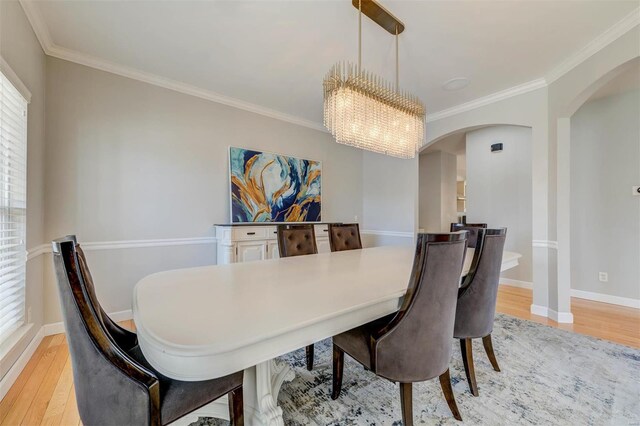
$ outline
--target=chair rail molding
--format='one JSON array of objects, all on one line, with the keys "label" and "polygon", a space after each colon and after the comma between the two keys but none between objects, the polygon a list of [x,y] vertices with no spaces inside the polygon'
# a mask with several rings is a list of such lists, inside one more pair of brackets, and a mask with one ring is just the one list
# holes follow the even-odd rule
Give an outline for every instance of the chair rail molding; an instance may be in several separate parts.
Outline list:
[{"label": "chair rail molding", "polygon": [[395,237],[410,238],[414,238],[415,234],[414,232],[396,231],[369,230],[361,230],[361,234],[369,235],[386,236]]},{"label": "chair rail molding", "polygon": [[[102,241],[94,242],[80,242],[82,248],[87,251],[126,249],[135,248],[158,247],[207,244],[215,244],[218,240],[214,237],[191,237],[189,238],[157,239],[135,240]],[[27,250],[27,261],[46,253],[51,253],[51,244],[42,244]]]},{"label": "chair rail molding", "polygon": [[557,241],[545,240],[532,240],[532,247],[550,248],[551,249],[557,250],[558,248],[558,243]]}]

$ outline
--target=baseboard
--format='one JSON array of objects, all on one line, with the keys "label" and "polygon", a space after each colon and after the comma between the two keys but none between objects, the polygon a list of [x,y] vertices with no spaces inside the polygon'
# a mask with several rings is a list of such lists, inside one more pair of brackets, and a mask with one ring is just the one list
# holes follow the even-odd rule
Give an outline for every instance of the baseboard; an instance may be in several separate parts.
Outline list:
[{"label": "baseboard", "polygon": [[573,314],[570,312],[558,312],[554,310],[550,309],[548,311],[548,318],[559,323],[573,323]]},{"label": "baseboard", "polygon": [[506,285],[520,288],[531,289],[533,288],[533,284],[532,282],[513,279],[507,278],[502,278],[501,276],[500,280],[500,284],[502,285]]},{"label": "baseboard", "polygon": [[533,304],[530,306],[530,310],[531,314],[546,317],[548,317],[549,311],[548,307]]},{"label": "baseboard", "polygon": [[2,400],[5,396],[33,355],[44,337],[44,327],[41,327],[40,329],[31,340],[28,345],[0,382],[0,400]]},{"label": "baseboard", "polygon": [[609,295],[605,294],[572,289],[571,294],[572,297],[594,301],[611,304],[640,309],[640,299],[636,299],[624,297]]},{"label": "baseboard", "polygon": [[[46,336],[63,333],[65,332],[64,325],[62,322],[53,323],[45,324],[42,328],[45,337]],[[108,313],[109,317],[114,321],[117,322],[129,320],[133,318],[132,310],[126,310],[110,313]]]}]

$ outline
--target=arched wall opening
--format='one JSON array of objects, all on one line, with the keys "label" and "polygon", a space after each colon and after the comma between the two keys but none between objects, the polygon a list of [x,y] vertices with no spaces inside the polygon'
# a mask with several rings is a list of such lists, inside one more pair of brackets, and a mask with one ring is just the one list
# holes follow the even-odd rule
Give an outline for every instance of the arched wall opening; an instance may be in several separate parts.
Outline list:
[{"label": "arched wall opening", "polygon": [[[469,223],[486,223],[491,227],[504,227],[508,229],[506,250],[518,252],[523,255],[518,267],[504,273],[501,277],[501,283],[529,288],[534,288],[533,249],[532,245],[533,235],[533,146],[532,127],[520,124],[486,123],[466,127],[450,131],[436,138],[419,153],[419,166],[418,223],[420,230],[428,232],[447,232],[451,222],[457,222],[463,213]],[[503,152],[490,152],[493,143],[503,143]]]},{"label": "arched wall opening", "polygon": [[603,74],[565,104],[557,120],[557,153],[558,285],[558,311],[570,312],[571,296],[581,297],[640,308],[640,242],[640,198],[632,196],[633,182],[640,181],[640,141],[638,120],[640,104],[640,91],[597,102],[599,96],[629,76],[640,83],[640,58],[636,57],[616,66]]}]

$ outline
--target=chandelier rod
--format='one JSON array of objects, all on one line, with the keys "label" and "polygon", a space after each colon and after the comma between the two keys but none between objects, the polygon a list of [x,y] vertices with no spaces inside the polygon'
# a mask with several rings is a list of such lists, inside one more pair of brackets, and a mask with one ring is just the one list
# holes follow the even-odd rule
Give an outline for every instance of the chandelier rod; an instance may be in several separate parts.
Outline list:
[{"label": "chandelier rod", "polygon": [[362,72],[361,71],[361,55],[362,47],[361,49],[362,39],[362,33],[361,35],[362,29],[362,0],[358,0],[359,17],[358,26],[359,24],[358,37],[358,73]]},{"label": "chandelier rod", "polygon": [[398,27],[396,26],[395,42],[396,46],[396,84],[395,86],[396,92],[399,92],[399,43],[398,41],[399,37],[398,31]]}]

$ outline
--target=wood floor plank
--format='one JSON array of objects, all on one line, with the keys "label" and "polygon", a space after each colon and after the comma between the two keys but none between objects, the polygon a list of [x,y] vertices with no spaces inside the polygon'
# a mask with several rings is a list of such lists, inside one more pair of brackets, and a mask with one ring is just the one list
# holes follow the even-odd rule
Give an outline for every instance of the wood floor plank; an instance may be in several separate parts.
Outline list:
[{"label": "wood floor plank", "polygon": [[69,356],[68,346],[63,339],[62,343],[57,346],[57,352],[55,357],[49,368],[45,374],[36,394],[29,408],[22,421],[21,425],[37,425],[41,423],[56,386],[60,378],[65,365]]},{"label": "wood floor plank", "polygon": [[46,336],[40,343],[27,363],[25,367],[3,399],[0,402],[0,425],[2,423],[8,414],[11,407],[14,403],[30,377],[49,344],[53,336]]},{"label": "wood floor plank", "polygon": [[38,361],[33,371],[19,393],[17,398],[8,411],[6,416],[0,424],[13,426],[21,424],[39,388],[46,373],[54,360],[60,346],[49,347],[51,340],[44,342],[40,345],[45,345],[45,349],[42,355]]},{"label": "wood floor plank", "polygon": [[73,379],[71,362],[71,358],[67,356],[67,360],[61,374],[53,393],[48,404],[41,424],[51,426],[60,425],[68,398],[73,385]]},{"label": "wood floor plank", "polygon": [[76,425],[80,424],[80,418],[78,412],[74,385],[72,386],[69,393],[65,406],[65,408],[59,425],[65,426],[69,426]]}]

